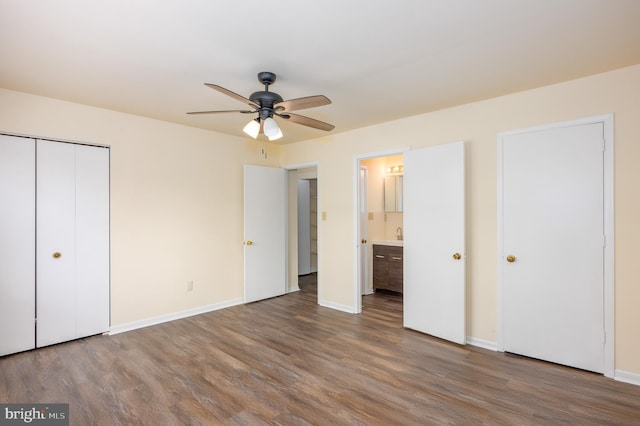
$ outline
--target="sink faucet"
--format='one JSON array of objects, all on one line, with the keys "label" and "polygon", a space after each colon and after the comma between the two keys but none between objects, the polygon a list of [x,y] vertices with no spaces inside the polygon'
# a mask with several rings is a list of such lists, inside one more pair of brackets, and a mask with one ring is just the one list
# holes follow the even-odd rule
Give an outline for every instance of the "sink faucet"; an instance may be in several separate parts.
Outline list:
[{"label": "sink faucet", "polygon": [[396,230],[396,234],[397,240],[403,240],[402,229],[403,228],[399,227]]}]

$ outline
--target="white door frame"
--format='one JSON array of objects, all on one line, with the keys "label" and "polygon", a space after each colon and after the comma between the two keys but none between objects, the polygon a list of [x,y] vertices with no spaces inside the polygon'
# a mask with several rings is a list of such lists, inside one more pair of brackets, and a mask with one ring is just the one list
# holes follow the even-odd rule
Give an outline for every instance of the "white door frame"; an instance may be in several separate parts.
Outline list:
[{"label": "white door frame", "polygon": [[537,131],[596,123],[603,123],[605,144],[604,151],[604,230],[605,234],[604,263],[604,328],[605,335],[604,352],[604,376],[613,378],[615,374],[615,330],[614,323],[615,319],[614,266],[614,250],[615,246],[614,221],[614,114],[607,114],[598,116],[498,133],[497,139],[498,151],[497,163],[498,167],[497,176],[497,199],[498,203],[497,228],[498,232],[497,281],[497,343],[498,351],[504,352],[503,329],[504,319],[503,312],[503,292],[502,255],[504,251],[503,244],[503,195],[502,191],[504,178],[502,165],[503,159],[503,141],[506,136]]},{"label": "white door frame", "polygon": [[358,314],[362,313],[362,297],[360,285],[361,281],[360,271],[362,259],[361,252],[360,227],[360,213],[359,209],[360,197],[360,164],[361,160],[398,155],[403,155],[406,151],[410,150],[410,146],[396,149],[384,151],[380,151],[366,154],[359,154],[353,157],[353,193],[356,195],[353,197],[354,233],[353,237],[355,254],[354,258],[356,259],[353,266],[353,270],[354,276],[352,289],[354,302],[353,307],[353,313]]},{"label": "white door frame", "polygon": [[368,241],[368,224],[367,219],[362,219],[362,207],[365,206],[365,213],[368,200],[367,188],[368,168],[360,164],[360,177],[358,197],[359,199],[358,207],[360,212],[360,219],[358,225],[360,226],[359,233],[359,238],[362,244],[365,244],[364,249],[361,244],[361,247],[360,253],[361,261],[357,263],[360,265],[360,285],[361,295],[373,293],[373,289],[369,287],[370,280],[368,272],[369,258],[366,244],[370,244]]}]

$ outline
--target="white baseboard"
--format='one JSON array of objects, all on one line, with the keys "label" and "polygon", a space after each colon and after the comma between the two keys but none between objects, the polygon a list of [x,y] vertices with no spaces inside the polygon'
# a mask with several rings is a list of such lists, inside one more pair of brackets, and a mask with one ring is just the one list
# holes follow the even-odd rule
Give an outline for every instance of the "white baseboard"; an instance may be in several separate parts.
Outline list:
[{"label": "white baseboard", "polygon": [[614,377],[615,380],[635,385],[640,386],[640,374],[625,371],[616,369]]},{"label": "white baseboard", "polygon": [[[640,386],[640,374],[617,369],[616,368],[614,375],[614,380]],[[497,343],[475,338],[467,336],[466,343],[470,345],[479,347],[493,351],[498,351]]]},{"label": "white baseboard", "polygon": [[162,323],[184,318],[209,312],[237,305],[243,304],[244,300],[241,298],[223,302],[204,306],[154,317],[142,320],[127,323],[110,327],[109,335],[117,334]]},{"label": "white baseboard", "polygon": [[493,351],[497,351],[498,350],[497,343],[484,340],[468,336],[466,338],[466,343],[470,345],[482,348]]},{"label": "white baseboard", "polygon": [[352,314],[355,313],[352,306],[343,305],[334,303],[332,302],[328,302],[325,300],[319,300],[318,303],[321,306]]}]

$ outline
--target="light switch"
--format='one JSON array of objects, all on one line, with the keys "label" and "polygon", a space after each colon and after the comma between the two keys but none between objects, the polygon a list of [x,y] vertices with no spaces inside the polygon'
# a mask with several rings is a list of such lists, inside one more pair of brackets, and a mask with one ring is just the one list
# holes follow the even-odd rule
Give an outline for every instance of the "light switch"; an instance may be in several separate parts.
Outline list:
[{"label": "light switch", "polygon": [[374,213],[372,212],[368,212],[368,220],[374,220]]},{"label": "light switch", "polygon": [[321,215],[323,221],[327,220],[326,219],[326,215],[327,217],[326,211],[323,211]]}]

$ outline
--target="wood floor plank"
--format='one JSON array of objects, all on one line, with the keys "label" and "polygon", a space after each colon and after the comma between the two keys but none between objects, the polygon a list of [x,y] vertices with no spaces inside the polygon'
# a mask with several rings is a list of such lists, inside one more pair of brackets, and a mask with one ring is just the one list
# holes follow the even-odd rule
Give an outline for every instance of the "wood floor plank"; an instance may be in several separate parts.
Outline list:
[{"label": "wood floor plank", "polygon": [[301,280],[301,291],[269,300],[234,307],[112,336],[98,336],[0,358],[0,402],[69,402],[71,425],[274,425],[444,425],[448,424],[529,425],[570,424],[591,425],[640,424],[640,387],[614,381],[595,374],[522,357],[449,343],[402,327],[402,296],[383,294],[365,296],[362,315],[354,315],[318,306],[314,276]]}]

